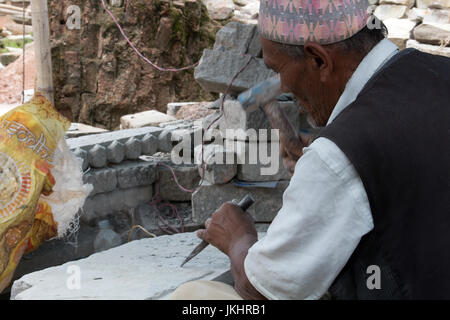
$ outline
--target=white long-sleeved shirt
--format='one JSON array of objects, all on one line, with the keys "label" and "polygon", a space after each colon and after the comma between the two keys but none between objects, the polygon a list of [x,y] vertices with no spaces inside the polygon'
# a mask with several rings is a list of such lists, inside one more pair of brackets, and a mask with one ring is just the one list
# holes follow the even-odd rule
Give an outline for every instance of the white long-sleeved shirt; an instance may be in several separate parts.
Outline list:
[{"label": "white long-sleeved shirt", "polygon": [[[247,277],[252,284],[261,294],[270,299],[319,299],[328,289],[347,262],[364,235],[373,229],[373,221],[368,198],[361,180],[354,167],[345,155],[331,140],[322,137],[317,139],[308,147],[303,150],[304,154],[296,164],[295,171],[288,187],[284,193],[282,207],[268,229],[267,234],[250,248],[244,264]],[[385,38],[371,50],[361,62],[347,83],[345,88],[333,111],[327,124],[331,123],[342,110],[354,101],[367,82],[382,65],[398,52],[398,48]]]}]

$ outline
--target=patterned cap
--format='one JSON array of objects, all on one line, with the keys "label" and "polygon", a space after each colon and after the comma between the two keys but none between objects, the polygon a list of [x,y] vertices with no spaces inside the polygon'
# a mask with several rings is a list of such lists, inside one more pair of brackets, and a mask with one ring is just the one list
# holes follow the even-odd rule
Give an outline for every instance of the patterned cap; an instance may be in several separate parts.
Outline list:
[{"label": "patterned cap", "polygon": [[366,26],[369,17],[368,10],[368,0],[261,0],[260,4],[259,21],[259,30],[262,37],[277,42],[295,45],[302,45],[308,41],[317,42],[321,44],[329,44],[341,41],[351,37]]}]

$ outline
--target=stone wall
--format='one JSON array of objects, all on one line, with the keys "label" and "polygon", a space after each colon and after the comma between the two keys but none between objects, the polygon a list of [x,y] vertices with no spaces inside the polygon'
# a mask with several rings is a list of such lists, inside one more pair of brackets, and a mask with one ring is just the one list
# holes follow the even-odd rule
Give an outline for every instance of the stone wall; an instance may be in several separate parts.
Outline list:
[{"label": "stone wall", "polygon": [[428,53],[441,55],[450,57],[450,0],[368,0],[372,4],[371,9],[374,13],[386,26],[388,30],[388,38],[394,42],[401,49],[411,47]]},{"label": "stone wall", "polygon": [[[109,129],[117,128],[121,115],[152,109],[165,111],[168,102],[210,100],[215,96],[206,92],[193,82],[193,70],[175,73],[158,71],[144,61],[131,49],[122,36],[110,16],[104,11],[100,0],[49,0],[49,11],[56,108],[73,122],[79,122]],[[206,8],[200,0],[171,1],[167,0],[125,0],[123,1],[107,1],[110,8],[121,24],[129,38],[144,55],[157,64],[164,67],[179,67],[191,65],[198,61],[204,48],[212,46],[218,25],[209,19]],[[68,19],[67,10],[72,4],[81,7],[81,29],[70,30],[66,25]]]}]

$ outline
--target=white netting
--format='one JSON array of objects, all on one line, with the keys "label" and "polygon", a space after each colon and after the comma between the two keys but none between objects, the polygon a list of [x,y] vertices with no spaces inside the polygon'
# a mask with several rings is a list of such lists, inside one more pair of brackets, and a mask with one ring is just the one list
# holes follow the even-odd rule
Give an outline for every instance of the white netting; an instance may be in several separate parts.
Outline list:
[{"label": "white netting", "polygon": [[78,158],[70,151],[64,138],[59,141],[55,154],[55,167],[51,170],[56,182],[51,195],[47,196],[41,195],[41,199],[45,201],[51,206],[54,220],[58,223],[58,234],[57,238],[68,238],[75,237],[79,228],[79,212],[83,205],[85,200],[94,187],[89,184],[83,184],[82,160]]}]

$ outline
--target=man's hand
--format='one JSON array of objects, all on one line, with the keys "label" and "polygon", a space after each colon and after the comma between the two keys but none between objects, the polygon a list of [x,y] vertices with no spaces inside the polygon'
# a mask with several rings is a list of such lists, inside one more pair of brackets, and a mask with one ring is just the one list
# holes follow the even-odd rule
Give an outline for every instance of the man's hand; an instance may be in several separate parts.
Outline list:
[{"label": "man's hand", "polygon": [[244,262],[249,249],[257,240],[257,234],[253,219],[248,213],[241,210],[238,206],[231,203],[224,203],[205,223],[206,229],[197,230],[198,237],[208,242],[226,254],[230,257],[231,266],[231,270],[235,284],[235,289],[242,298],[247,299],[267,299],[255,289],[249,281],[245,273]]},{"label": "man's hand", "polygon": [[238,206],[231,203],[225,203],[220,208],[220,209],[212,214],[211,218],[207,219],[205,223],[206,230],[202,229],[197,231],[198,237],[213,245],[229,256],[230,252],[237,243],[243,238],[247,238],[254,241],[253,243],[257,241],[257,234],[253,220],[249,213],[242,211]]},{"label": "man's hand", "polygon": [[280,153],[283,160],[283,164],[288,171],[292,178],[294,172],[295,166],[299,159],[303,155],[302,148],[310,145],[314,140],[316,136],[311,134],[301,133],[298,137],[300,143],[290,141],[285,139],[280,139]]}]

